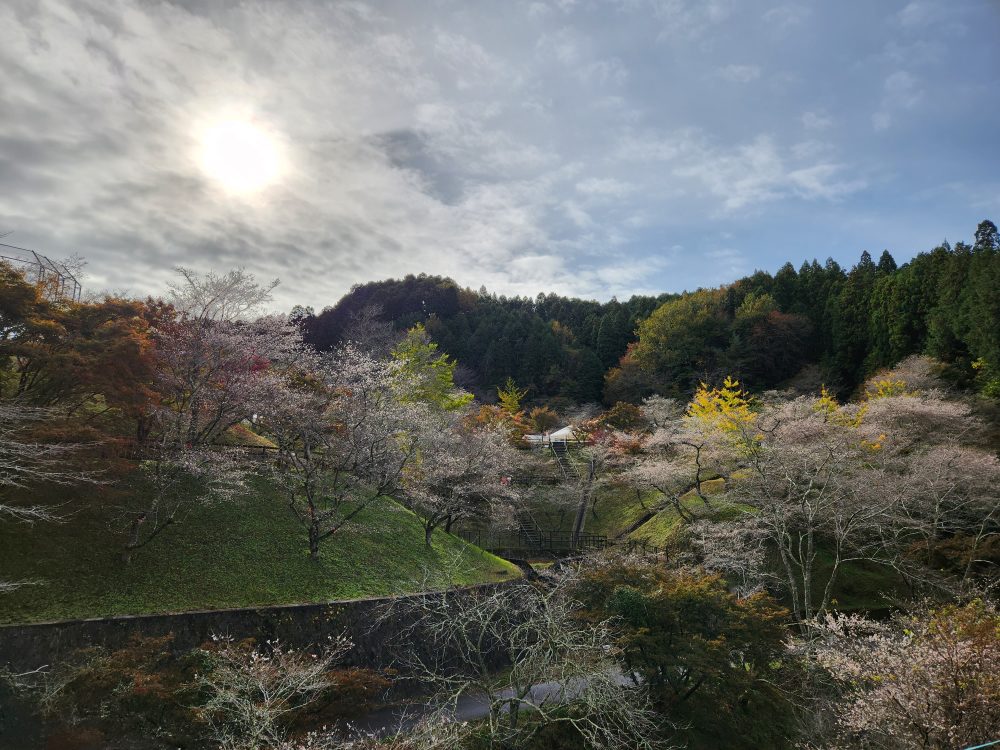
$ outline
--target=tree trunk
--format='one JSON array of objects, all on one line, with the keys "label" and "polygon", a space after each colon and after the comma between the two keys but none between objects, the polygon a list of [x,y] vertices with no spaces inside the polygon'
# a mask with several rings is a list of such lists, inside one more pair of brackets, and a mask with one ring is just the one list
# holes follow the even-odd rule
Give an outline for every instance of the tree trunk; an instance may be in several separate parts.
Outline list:
[{"label": "tree trunk", "polygon": [[813,601],[813,569],[814,547],[814,534],[812,528],[809,528],[806,535],[807,543],[805,560],[802,561],[803,604],[803,611],[807,619],[812,618],[814,614]]},{"label": "tree trunk", "polygon": [[145,514],[140,514],[135,517],[132,522],[130,528],[128,541],[122,554],[122,562],[127,565],[131,563],[133,552],[139,545],[139,541],[141,526],[145,519]]},{"label": "tree trunk", "polygon": [[317,523],[311,523],[309,527],[309,544],[310,556],[313,561],[318,561],[319,557],[319,545],[320,541],[319,536],[319,529]]},{"label": "tree trunk", "polygon": [[801,628],[803,620],[798,588],[795,574],[792,565],[789,554],[785,548],[783,542],[779,542],[779,552],[786,574],[792,606],[793,616]]}]

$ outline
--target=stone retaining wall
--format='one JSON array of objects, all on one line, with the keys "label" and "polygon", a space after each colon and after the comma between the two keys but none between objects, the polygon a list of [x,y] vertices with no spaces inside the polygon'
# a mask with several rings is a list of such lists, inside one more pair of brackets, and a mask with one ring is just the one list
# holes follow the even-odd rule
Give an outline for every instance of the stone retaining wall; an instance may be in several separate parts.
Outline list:
[{"label": "stone retaining wall", "polygon": [[[150,637],[174,635],[173,647],[178,652],[190,650],[209,640],[212,635],[228,635],[238,640],[252,637],[259,641],[278,639],[289,646],[300,647],[321,643],[331,636],[346,634],[355,645],[342,661],[345,665],[378,668],[392,665],[400,644],[395,636],[405,624],[405,615],[380,621],[378,616],[393,604],[403,604],[421,594],[309,604],[118,617],[0,626],[0,666],[7,666],[15,671],[26,671],[63,660],[78,649],[94,646],[116,649],[124,645],[135,634]],[[467,591],[509,585],[501,583],[461,589]],[[411,648],[419,648],[420,644],[407,644]]]}]

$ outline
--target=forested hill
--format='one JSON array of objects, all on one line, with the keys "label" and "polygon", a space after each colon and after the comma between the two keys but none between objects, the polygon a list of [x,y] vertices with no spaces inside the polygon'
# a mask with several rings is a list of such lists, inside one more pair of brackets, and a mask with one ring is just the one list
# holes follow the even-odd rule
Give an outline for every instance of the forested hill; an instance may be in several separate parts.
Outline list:
[{"label": "forested hill", "polygon": [[380,335],[370,316],[373,312],[379,319],[391,322],[398,331],[421,321],[434,341],[462,365],[456,379],[465,387],[485,396],[510,377],[529,390],[530,399],[548,399],[559,396],[575,402],[601,401],[605,373],[619,362],[640,321],[646,319],[660,304],[676,296],[634,297],[626,302],[603,303],[542,294],[535,298],[508,297],[462,288],[450,279],[422,275],[366,284],[356,286],[333,307],[304,320],[307,341],[325,350],[347,339],[368,342]]},{"label": "forested hill", "polygon": [[299,309],[308,341],[326,350],[349,338],[377,346],[391,328],[398,331],[421,321],[434,341],[461,364],[463,385],[486,397],[510,376],[538,402],[637,401],[654,390],[669,395],[686,395],[699,380],[715,381],[727,374],[735,375],[756,391],[781,385],[806,369],[842,393],[850,392],[866,375],[914,353],[928,353],[952,365],[952,375],[962,383],[1000,396],[1000,238],[993,222],[982,221],[971,243],[943,244],[899,267],[887,250],[875,261],[866,250],[853,268],[845,269],[832,259],[785,265],[775,274],[759,271],[719,288],[601,303],[540,293],[537,298],[508,297],[462,288],[450,279],[423,275],[360,285],[318,316]]}]

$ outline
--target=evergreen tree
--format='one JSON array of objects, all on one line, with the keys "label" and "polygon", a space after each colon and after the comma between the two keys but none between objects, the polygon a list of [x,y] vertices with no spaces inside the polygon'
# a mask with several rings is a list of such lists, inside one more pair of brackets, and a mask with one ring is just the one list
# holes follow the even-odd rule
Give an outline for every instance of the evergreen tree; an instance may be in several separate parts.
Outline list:
[{"label": "evergreen tree", "polygon": [[974,250],[978,252],[993,250],[1000,250],[1000,234],[995,224],[989,220],[983,220],[977,227],[975,234],[974,246]]},{"label": "evergreen tree", "polygon": [[891,274],[897,270],[897,265],[894,259],[888,250],[883,250],[877,265],[877,271],[881,274]]},{"label": "evergreen tree", "polygon": [[798,306],[800,282],[799,277],[791,263],[785,263],[774,277],[773,296],[779,309],[784,312],[798,312]]},{"label": "evergreen tree", "polygon": [[831,350],[830,363],[833,374],[846,389],[853,388],[862,379],[864,362],[868,351],[870,322],[869,306],[876,275],[876,267],[869,253],[864,250],[858,263],[849,274],[831,309]]}]

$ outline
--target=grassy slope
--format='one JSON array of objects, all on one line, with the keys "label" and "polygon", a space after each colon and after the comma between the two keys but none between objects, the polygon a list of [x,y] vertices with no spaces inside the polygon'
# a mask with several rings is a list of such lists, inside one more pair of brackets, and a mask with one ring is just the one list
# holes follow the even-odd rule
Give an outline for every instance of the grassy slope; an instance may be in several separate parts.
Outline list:
[{"label": "grassy slope", "polygon": [[[675,508],[671,505],[659,513],[629,535],[633,539],[640,540],[658,546],[664,546],[680,527],[681,519]],[[703,511],[705,506],[696,493],[692,490],[681,497],[681,505],[686,509],[690,508],[694,512]],[[702,492],[707,496],[715,495],[724,491],[724,479],[702,481]],[[653,502],[663,503],[663,498],[653,498]]]},{"label": "grassy slope", "polygon": [[[596,512],[588,512],[584,532],[606,536],[611,540],[618,538],[652,509],[664,502],[664,498],[655,490],[644,491],[640,497],[632,487],[612,483],[600,487],[597,491],[597,500],[593,507]],[[679,520],[672,508],[656,515],[629,536],[636,539],[643,539],[649,543],[661,545]],[[572,508],[560,514],[554,512],[545,499],[545,488],[541,487],[534,502],[534,514],[539,525],[547,529],[571,530],[576,513]],[[709,495],[721,492],[724,488],[722,479],[703,482],[703,491]],[[685,506],[702,505],[693,491],[683,498]]]},{"label": "grassy slope", "polygon": [[[861,610],[884,609],[888,604],[887,596],[903,590],[904,583],[894,571],[887,567],[871,562],[848,562],[843,565],[834,591],[835,607],[844,610]],[[674,507],[667,507],[630,535],[630,537],[658,546],[666,545],[680,529],[682,522]],[[825,584],[832,564],[832,559],[829,553],[820,549],[816,574],[816,580]],[[740,506],[731,505],[727,507],[716,507],[717,512],[715,516],[718,522],[724,522],[740,511]],[[683,507],[702,512],[704,507],[700,499],[693,493],[689,493],[682,498]],[[707,481],[703,490],[707,496],[722,491],[722,480],[712,480],[719,482],[718,487]]]},{"label": "grassy slope", "polygon": [[610,485],[606,485],[598,490],[596,502],[594,506],[597,516],[591,513],[587,517],[585,529],[588,533],[602,534],[613,540],[640,519],[659,501],[656,492],[643,492],[641,499],[633,488]]},{"label": "grassy slope", "polygon": [[[902,582],[891,570],[873,563],[847,563],[843,567],[835,594],[837,606],[843,609],[882,609],[888,604],[884,594],[902,590]],[[626,530],[646,512],[633,490],[623,486],[610,485],[600,489],[597,505],[598,516],[588,515],[586,527],[587,532],[606,535],[611,539]],[[670,505],[631,533],[628,538],[644,541],[655,546],[665,546],[680,529],[682,522],[675,509]],[[720,522],[725,522],[739,512],[740,506],[716,506],[714,517]],[[702,502],[692,491],[681,498],[684,506],[699,514],[705,510]],[[719,479],[704,481],[702,490],[708,497],[724,491],[724,480]],[[821,551],[817,579],[824,582],[829,566],[829,556]],[[651,507],[664,501],[654,491],[642,497],[646,506]],[[562,527],[571,528],[572,515],[567,513]]]},{"label": "grassy slope", "polygon": [[250,498],[237,503],[199,508],[138,553],[130,566],[120,562],[122,536],[111,511],[92,509],[108,491],[92,490],[90,497],[65,496],[64,510],[73,512],[64,523],[31,526],[0,523],[0,579],[41,579],[41,585],[22,588],[0,598],[0,623],[52,620],[131,613],[146,613],[318,601],[414,591],[430,586],[500,580],[518,575],[516,567],[442,532],[436,532],[432,549],[426,548],[418,518],[397,504],[386,500],[360,514],[356,527],[325,541],[319,562],[308,559],[305,533],[266,481],[258,481]]}]

